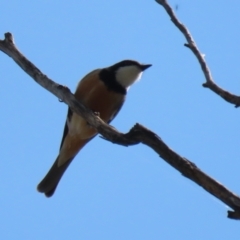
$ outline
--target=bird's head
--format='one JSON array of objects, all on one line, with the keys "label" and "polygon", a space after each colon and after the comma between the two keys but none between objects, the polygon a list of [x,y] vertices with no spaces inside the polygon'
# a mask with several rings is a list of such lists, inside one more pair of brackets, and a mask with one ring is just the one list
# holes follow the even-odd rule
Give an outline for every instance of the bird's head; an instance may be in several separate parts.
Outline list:
[{"label": "bird's head", "polygon": [[151,66],[153,65],[149,64],[140,64],[139,62],[131,60],[125,60],[123,61],[122,61],[113,65],[114,66],[109,67],[109,70],[114,72],[115,76],[115,80],[121,85],[125,88],[126,88],[130,87],[133,83],[140,79],[143,72],[145,70]]}]

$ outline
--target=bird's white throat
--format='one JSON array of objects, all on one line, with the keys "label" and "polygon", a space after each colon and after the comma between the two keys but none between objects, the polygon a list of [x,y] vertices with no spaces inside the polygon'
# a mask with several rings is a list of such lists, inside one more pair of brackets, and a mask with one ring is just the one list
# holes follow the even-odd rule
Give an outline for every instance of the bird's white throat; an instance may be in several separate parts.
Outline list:
[{"label": "bird's white throat", "polygon": [[131,66],[127,66],[121,67],[117,70],[116,75],[116,81],[123,86],[123,87],[128,88],[135,82],[139,80],[141,80],[140,79],[142,75],[142,70],[138,67],[133,65]]}]

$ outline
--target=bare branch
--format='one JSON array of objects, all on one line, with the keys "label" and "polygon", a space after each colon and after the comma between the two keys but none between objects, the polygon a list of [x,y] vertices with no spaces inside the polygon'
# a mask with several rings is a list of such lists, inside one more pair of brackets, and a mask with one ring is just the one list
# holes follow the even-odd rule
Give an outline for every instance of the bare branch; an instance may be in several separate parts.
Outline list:
[{"label": "bare branch", "polygon": [[104,122],[90,110],[85,107],[82,103],[77,101],[68,88],[54,82],[45,75],[24,56],[20,53],[14,44],[12,35],[6,32],[4,40],[0,40],[0,50],[7,54],[11,58],[28,74],[39,84],[56,96],[72,108],[73,111],[80,115],[103,136],[103,138],[114,143],[119,144],[124,146],[128,146],[140,143],[147,145],[160,155],[159,156],[185,176],[204,188],[207,191],[219,199],[233,209],[233,211],[228,211],[228,217],[234,219],[240,219],[240,197],[230,191],[218,182],[213,179],[200,170],[195,164],[183,157],[182,157],[169,148],[156,134],[143,126],[137,123],[128,133],[124,134],[119,132],[115,129]]},{"label": "bare branch", "polygon": [[154,0],[158,3],[163,6],[163,7],[166,11],[170,17],[175,26],[182,32],[185,37],[187,41],[187,43],[183,45],[187,47],[193,52],[193,53],[196,57],[200,65],[205,77],[206,81],[202,86],[210,89],[217,94],[222,97],[226,101],[235,105],[235,107],[239,107],[240,105],[240,96],[237,96],[230,93],[219,87],[214,81],[211,75],[210,70],[207,65],[203,54],[201,54],[194,40],[189,31],[177,18],[173,10],[168,3],[167,0]]}]

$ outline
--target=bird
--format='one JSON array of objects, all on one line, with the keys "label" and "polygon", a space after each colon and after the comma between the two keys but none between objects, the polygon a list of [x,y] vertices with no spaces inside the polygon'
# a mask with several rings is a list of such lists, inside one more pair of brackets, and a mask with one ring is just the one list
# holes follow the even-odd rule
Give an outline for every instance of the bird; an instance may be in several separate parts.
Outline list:
[{"label": "bird", "polygon": [[[134,60],[123,60],[109,67],[93,70],[80,80],[75,91],[74,95],[76,99],[81,101],[83,104],[94,112],[104,121],[109,124],[116,116],[122,107],[125,101],[127,92],[131,85],[140,79],[144,70],[152,66],[151,64],[141,64]],[[97,131],[88,124],[86,120],[72,111],[69,107],[58,156],[50,169],[46,175],[38,185],[37,189],[40,193],[44,193],[46,197],[51,197],[54,193],[65,171],[81,149],[92,139],[97,135]]]}]

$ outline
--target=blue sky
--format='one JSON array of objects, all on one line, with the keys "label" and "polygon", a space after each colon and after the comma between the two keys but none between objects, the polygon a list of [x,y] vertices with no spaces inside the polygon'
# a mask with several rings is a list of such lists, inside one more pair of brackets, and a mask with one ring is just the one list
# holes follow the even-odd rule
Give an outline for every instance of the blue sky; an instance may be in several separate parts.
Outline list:
[{"label": "blue sky", "polygon": [[[112,144],[97,137],[80,152],[65,174],[54,196],[48,199],[36,191],[36,186],[48,170],[57,156],[66,116],[67,106],[51,94],[39,86],[6,55],[0,52],[1,79],[0,106],[2,114],[0,119],[1,167],[0,184],[1,196],[0,239],[82,239],[86,240],[99,239],[110,240],[147,239],[212,239],[240,239],[239,222],[227,219],[226,214],[228,207],[207,193],[200,187],[193,183],[163,161],[150,149],[142,145],[127,148]],[[156,132],[172,149],[195,163],[198,167],[236,193],[240,194],[240,144],[239,111],[209,90],[202,87],[204,76],[197,61],[189,49],[184,47],[185,40],[181,34],[173,25],[163,8],[154,1],[123,0],[119,1],[76,0],[60,1],[17,1],[10,0],[1,2],[0,27],[1,39],[5,32],[11,32],[20,51],[49,77],[60,84],[67,85],[73,92],[78,81],[92,69],[109,66],[123,59],[133,59],[154,65],[143,74],[141,81],[135,84],[129,91],[126,103],[117,117],[111,124],[120,131],[126,132],[137,122]],[[176,14],[191,32],[201,51],[205,55],[215,81],[225,89],[239,95],[240,89],[239,63],[240,59],[240,34],[238,30],[238,24],[240,20],[240,1],[234,0],[228,4],[224,1],[192,1],[174,0],[169,3],[178,7]]]}]

